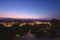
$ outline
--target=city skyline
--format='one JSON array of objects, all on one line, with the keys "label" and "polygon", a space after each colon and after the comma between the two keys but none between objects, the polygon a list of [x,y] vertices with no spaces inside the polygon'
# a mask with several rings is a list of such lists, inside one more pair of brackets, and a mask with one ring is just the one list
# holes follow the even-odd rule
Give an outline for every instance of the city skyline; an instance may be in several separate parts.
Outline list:
[{"label": "city skyline", "polygon": [[40,18],[47,19],[52,19],[53,18],[60,19],[60,10],[59,12],[60,5],[60,1],[58,0],[0,0],[0,18],[27,18],[40,19]]}]

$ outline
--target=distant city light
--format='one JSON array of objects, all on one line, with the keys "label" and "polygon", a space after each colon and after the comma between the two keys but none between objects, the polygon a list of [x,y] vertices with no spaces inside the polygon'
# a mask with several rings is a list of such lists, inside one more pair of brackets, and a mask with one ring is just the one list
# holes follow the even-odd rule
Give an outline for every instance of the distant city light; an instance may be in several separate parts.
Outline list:
[{"label": "distant city light", "polygon": [[17,35],[16,33],[16,37],[19,37],[18,33]]},{"label": "distant city light", "polygon": [[43,31],[46,32],[46,30]]}]

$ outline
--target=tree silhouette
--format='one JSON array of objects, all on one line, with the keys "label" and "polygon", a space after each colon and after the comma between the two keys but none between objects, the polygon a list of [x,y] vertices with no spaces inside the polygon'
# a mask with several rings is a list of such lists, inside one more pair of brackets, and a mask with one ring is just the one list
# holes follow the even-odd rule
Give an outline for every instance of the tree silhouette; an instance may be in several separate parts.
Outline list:
[{"label": "tree silhouette", "polygon": [[53,33],[53,35],[58,35],[55,33],[58,33],[56,32],[60,30],[60,20],[56,19],[54,19],[50,21],[52,25],[51,24],[52,31],[51,29],[51,33]]},{"label": "tree silhouette", "polygon": [[50,21],[52,22],[51,23],[53,28],[58,30],[60,27],[60,20],[54,19]]},{"label": "tree silhouette", "polygon": [[21,29],[18,23],[17,23],[13,25],[12,28],[14,33],[16,33],[20,34],[20,29]]}]

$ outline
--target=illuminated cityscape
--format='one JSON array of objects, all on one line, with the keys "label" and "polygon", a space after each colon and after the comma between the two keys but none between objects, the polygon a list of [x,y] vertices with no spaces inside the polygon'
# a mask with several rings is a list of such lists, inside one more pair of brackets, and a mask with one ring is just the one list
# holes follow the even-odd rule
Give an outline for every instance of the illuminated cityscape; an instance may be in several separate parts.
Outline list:
[{"label": "illuminated cityscape", "polygon": [[51,26],[51,24],[52,23],[48,22],[36,21],[32,22],[34,21],[30,22],[26,23],[28,22],[25,22],[21,21],[23,22],[16,22],[12,21],[14,22],[10,22],[6,21],[8,22],[0,22],[0,24],[4,25],[6,27],[12,27],[14,24],[19,23],[20,26],[23,26],[27,24],[32,25],[36,25],[34,24],[38,25],[43,24],[47,24]]},{"label": "illuminated cityscape", "polygon": [[0,0],[0,40],[60,40],[60,8],[59,10],[60,6],[60,0]]},{"label": "illuminated cityscape", "polygon": [[[25,28],[29,28],[30,27],[31,30],[32,30],[32,33],[36,33],[42,31],[42,32],[48,33],[49,35],[51,35],[51,36],[54,35],[55,36],[57,35],[57,33],[55,34],[54,31],[58,31],[60,29],[60,20],[55,19],[47,21],[47,20],[43,20],[43,21],[42,20],[38,20],[38,19],[35,20],[35,19],[24,20],[23,18],[22,20],[20,19],[19,20],[17,19],[17,20],[0,20],[0,29],[2,32],[3,30],[7,32],[8,31],[8,32],[12,32],[13,31],[14,34],[16,34],[17,37],[21,37],[22,35],[24,35],[25,32],[23,31],[26,30]],[[22,32],[22,34],[21,33]],[[2,28],[2,29],[1,29]],[[22,28],[22,29],[21,28]],[[53,32],[52,31],[53,31]],[[52,33],[51,33],[52,32]],[[39,34],[40,35],[40,34]],[[42,34],[43,35],[43,34]]]}]

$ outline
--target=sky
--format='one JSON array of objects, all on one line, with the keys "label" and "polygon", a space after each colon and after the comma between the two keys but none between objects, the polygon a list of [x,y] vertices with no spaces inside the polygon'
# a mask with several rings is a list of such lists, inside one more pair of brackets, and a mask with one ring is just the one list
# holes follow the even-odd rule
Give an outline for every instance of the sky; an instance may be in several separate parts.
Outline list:
[{"label": "sky", "polygon": [[38,18],[50,19],[55,18],[60,19],[60,1],[58,0],[0,0],[0,18],[34,18],[38,19],[36,18],[40,19]]}]

